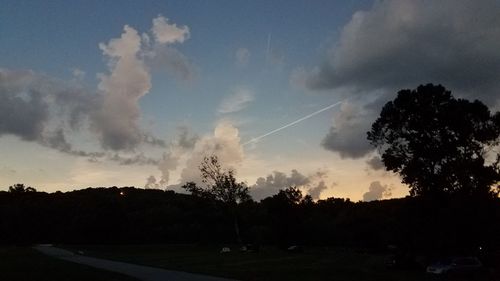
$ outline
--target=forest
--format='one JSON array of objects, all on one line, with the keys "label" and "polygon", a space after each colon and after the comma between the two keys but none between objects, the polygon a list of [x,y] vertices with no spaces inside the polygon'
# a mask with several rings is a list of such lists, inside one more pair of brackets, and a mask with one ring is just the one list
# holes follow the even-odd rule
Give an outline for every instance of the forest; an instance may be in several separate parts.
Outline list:
[{"label": "forest", "polygon": [[[273,196],[257,202],[250,200],[240,204],[238,210],[242,238],[244,243],[269,244],[285,247],[292,245],[325,245],[384,251],[387,247],[396,246],[407,251],[440,255],[453,252],[470,254],[479,249],[499,249],[500,225],[500,199],[492,199],[486,202],[469,198],[444,198],[440,200],[407,197],[398,199],[356,203],[340,198],[330,198],[314,202],[308,197],[297,196],[296,189],[288,188]],[[133,187],[90,188],[76,191],[50,193],[31,191],[0,192],[0,241],[5,244],[59,243],[72,244],[202,243],[229,244],[236,242],[231,219],[227,215],[227,209],[218,201],[207,198],[167,191],[139,189]]]}]

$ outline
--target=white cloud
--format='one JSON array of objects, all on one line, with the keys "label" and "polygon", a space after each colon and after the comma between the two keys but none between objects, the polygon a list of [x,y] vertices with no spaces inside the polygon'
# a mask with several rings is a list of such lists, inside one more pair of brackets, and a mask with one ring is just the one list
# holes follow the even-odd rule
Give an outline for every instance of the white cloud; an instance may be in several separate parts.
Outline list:
[{"label": "white cloud", "polygon": [[153,19],[153,24],[152,31],[155,37],[156,41],[162,44],[182,43],[189,38],[190,34],[189,28],[186,26],[179,26],[179,27],[175,24],[170,24],[168,19],[160,15],[157,18]]},{"label": "white cloud", "polygon": [[205,156],[217,155],[221,164],[226,168],[234,168],[242,162],[244,158],[244,153],[239,134],[239,130],[227,121],[220,121],[215,128],[213,134],[207,135],[197,138],[194,146],[191,151],[185,151],[184,154],[185,164],[180,173],[179,183],[171,185],[168,187],[179,191],[179,187],[187,182],[192,181],[201,185],[202,183],[200,176],[199,166]]},{"label": "white cloud", "polygon": [[143,135],[138,123],[140,116],[140,108],[138,103],[140,98],[150,91],[151,85],[151,76],[143,61],[140,57],[141,45],[141,38],[136,30],[126,25],[120,38],[111,39],[107,44],[102,43],[98,46],[109,59],[109,63],[110,74],[99,74],[100,83],[97,88],[102,92],[103,98],[103,102],[101,107],[93,119],[93,127],[99,135],[103,147],[115,150],[126,149],[130,150],[142,141]]},{"label": "white cloud", "polygon": [[227,97],[223,99],[218,109],[218,113],[223,114],[232,113],[240,111],[247,107],[254,99],[254,95],[252,91],[244,88],[239,88],[234,91],[234,93]]}]

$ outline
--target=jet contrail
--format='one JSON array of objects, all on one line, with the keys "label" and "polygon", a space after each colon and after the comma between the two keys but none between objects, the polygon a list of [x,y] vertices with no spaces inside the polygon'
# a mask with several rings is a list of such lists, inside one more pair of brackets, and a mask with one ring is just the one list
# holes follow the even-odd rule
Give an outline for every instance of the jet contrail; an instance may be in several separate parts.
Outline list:
[{"label": "jet contrail", "polygon": [[319,110],[290,123],[271,131],[267,133],[254,138],[242,144],[244,146],[249,144],[258,142],[259,140],[265,137],[287,128],[307,119],[316,115],[320,113],[336,106],[344,102],[346,100],[342,100]]},{"label": "jet contrail", "polygon": [[266,55],[266,63],[268,62],[270,57],[271,43],[271,35],[273,34],[269,33],[268,36],[267,44]]}]

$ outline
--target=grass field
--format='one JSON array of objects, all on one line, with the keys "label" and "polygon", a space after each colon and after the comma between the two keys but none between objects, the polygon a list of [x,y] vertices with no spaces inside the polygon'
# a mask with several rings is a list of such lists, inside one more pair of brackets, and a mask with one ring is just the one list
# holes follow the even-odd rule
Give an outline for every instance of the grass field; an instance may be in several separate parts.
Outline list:
[{"label": "grass field", "polygon": [[137,279],[130,277],[101,270],[61,260],[46,256],[29,247],[14,247],[2,246],[0,249],[0,280],[5,281],[39,281],[43,280],[58,281],[137,281]]},{"label": "grass field", "polygon": [[307,249],[304,253],[293,254],[271,247],[265,247],[258,253],[243,253],[236,251],[223,254],[219,253],[220,247],[210,246],[182,245],[128,245],[124,246],[67,246],[66,248],[74,250],[83,250],[87,255],[128,262],[189,272],[202,273],[215,276],[228,277],[246,281],[286,280],[290,281],[309,280],[332,280],[341,281],[364,280],[376,281],[405,280],[443,280],[434,276],[430,276],[421,271],[408,271],[387,269],[385,265],[386,256],[382,255],[363,253],[342,249],[327,249],[323,248]]}]

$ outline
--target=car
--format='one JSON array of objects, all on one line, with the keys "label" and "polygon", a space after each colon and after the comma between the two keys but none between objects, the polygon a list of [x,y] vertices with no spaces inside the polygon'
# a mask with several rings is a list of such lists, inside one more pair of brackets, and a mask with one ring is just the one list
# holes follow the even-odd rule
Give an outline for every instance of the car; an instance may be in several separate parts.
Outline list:
[{"label": "car", "polygon": [[466,273],[480,271],[483,267],[482,263],[478,258],[474,257],[452,257],[454,258],[449,258],[438,261],[430,265],[426,269],[426,273],[436,274],[441,275],[439,274],[456,273]]}]

